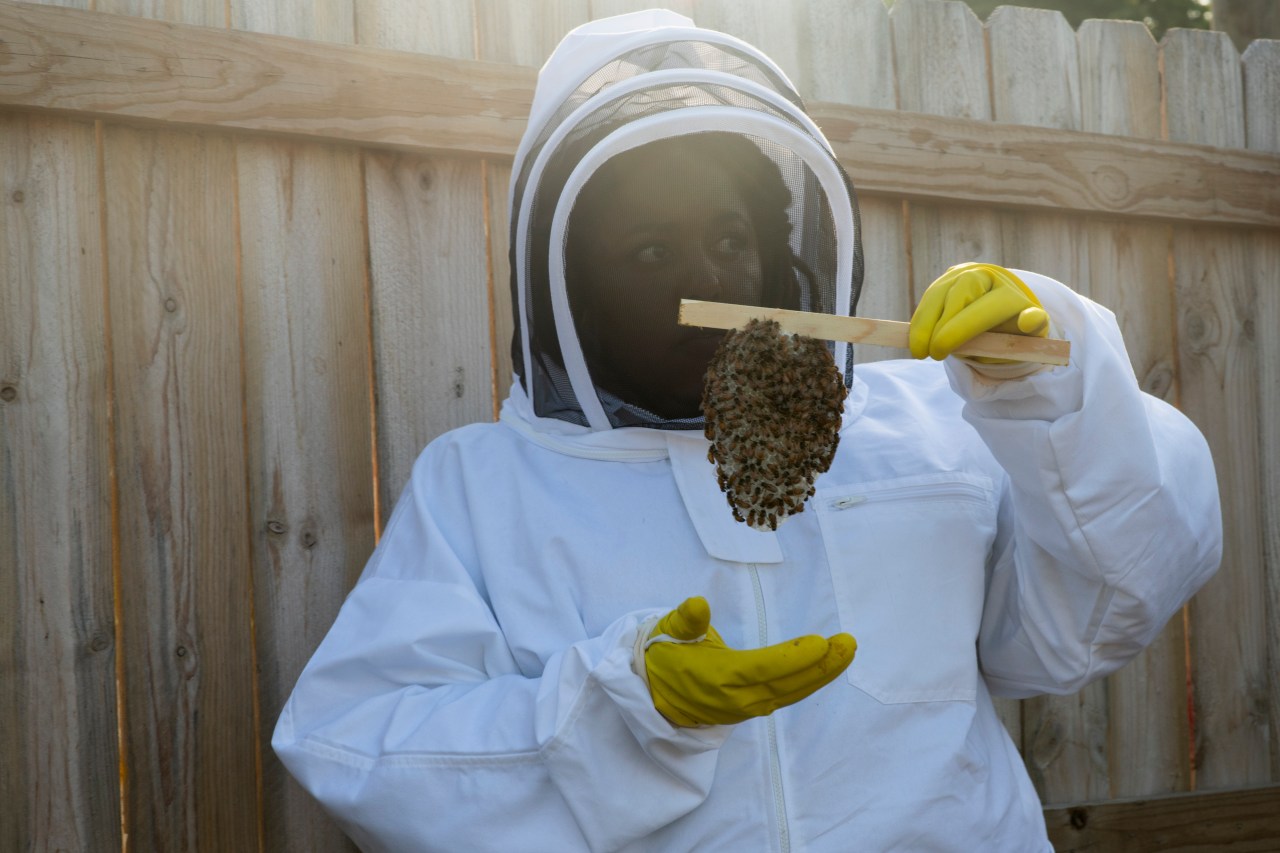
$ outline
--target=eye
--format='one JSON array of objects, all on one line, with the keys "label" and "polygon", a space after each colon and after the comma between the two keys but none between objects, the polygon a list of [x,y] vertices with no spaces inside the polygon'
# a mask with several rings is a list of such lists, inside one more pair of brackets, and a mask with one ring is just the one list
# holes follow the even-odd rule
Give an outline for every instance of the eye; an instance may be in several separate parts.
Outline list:
[{"label": "eye", "polygon": [[642,247],[633,253],[633,258],[641,264],[657,264],[666,261],[670,256],[670,251],[664,244],[658,243],[654,243]]},{"label": "eye", "polygon": [[722,255],[731,256],[736,256],[746,251],[749,247],[749,242],[745,235],[737,233],[731,233],[720,236],[715,243],[715,250]]}]

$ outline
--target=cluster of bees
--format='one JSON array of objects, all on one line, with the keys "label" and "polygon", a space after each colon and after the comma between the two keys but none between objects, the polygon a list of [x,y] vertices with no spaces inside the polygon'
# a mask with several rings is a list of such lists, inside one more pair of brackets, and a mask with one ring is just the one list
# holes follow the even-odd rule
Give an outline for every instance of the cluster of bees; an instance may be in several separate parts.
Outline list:
[{"label": "cluster of bees", "polygon": [[719,486],[725,494],[735,519],[759,530],[776,530],[779,521],[803,510],[806,500],[814,494],[814,479],[829,468],[837,448],[846,387],[825,343],[816,339],[783,333],[776,321],[753,320],[745,326],[727,333],[707,369],[703,400],[706,436],[710,442],[709,459],[716,467]]}]

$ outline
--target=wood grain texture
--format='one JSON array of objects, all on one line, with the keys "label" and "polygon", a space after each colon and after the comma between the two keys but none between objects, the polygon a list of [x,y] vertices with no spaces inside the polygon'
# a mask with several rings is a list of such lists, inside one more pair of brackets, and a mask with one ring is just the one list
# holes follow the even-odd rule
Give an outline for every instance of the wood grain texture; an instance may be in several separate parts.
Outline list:
[{"label": "wood grain texture", "polygon": [[1098,851],[1122,851],[1126,853],[1268,853],[1280,848],[1280,788],[1270,786],[1207,794],[1187,794],[1148,799],[1121,799],[1110,802],[1087,803],[1067,808],[1046,810],[1046,822],[1051,842],[1058,853],[1094,853]]},{"label": "wood grain texture", "polygon": [[210,27],[225,27],[227,22],[227,5],[225,0],[93,0],[92,7],[95,11],[133,17]]},{"label": "wood grain texture", "polygon": [[114,620],[106,326],[104,317],[97,162],[93,126],[47,117],[9,114],[0,116],[0,626],[0,850],[109,849],[120,846],[115,626]]},{"label": "wood grain texture", "polygon": [[519,0],[476,0],[476,59],[540,68],[555,47],[569,30],[588,21],[591,17],[589,0],[554,0],[533,4]]},{"label": "wood grain texture", "polygon": [[[324,44],[283,37],[3,1],[0,5],[0,104],[53,109],[96,117],[254,131],[402,147],[511,155],[528,112],[534,72],[527,68],[358,46]],[[391,28],[393,44],[404,46],[411,35],[422,40],[436,37],[445,50],[460,27],[435,27],[423,20],[426,9],[414,13],[418,28],[395,29],[377,14],[372,0],[360,0],[355,35]],[[430,93],[430,109],[424,108],[423,93]],[[423,53],[433,53],[434,44],[425,44]]]},{"label": "wood grain texture", "polygon": [[1088,20],[1081,24],[1077,32],[1080,70],[1081,130],[1093,133],[1157,139],[1161,136],[1160,87],[1157,47],[1148,28],[1137,21]]},{"label": "wood grain texture", "polygon": [[914,112],[984,121],[991,120],[990,91],[983,26],[967,5],[957,0],[897,0],[891,10],[899,108]]},{"label": "wood grain texture", "polygon": [[590,0],[590,16],[592,20],[651,9],[659,7],[693,19],[695,23],[702,24],[697,17],[697,0],[667,0],[656,4],[651,0]]},{"label": "wood grain texture", "polygon": [[[966,4],[957,1],[897,0],[890,13],[899,109],[957,119],[972,119],[985,140],[995,139],[989,121],[992,117],[985,39],[982,25]],[[914,307],[926,288],[951,265],[971,260],[1004,264],[1000,216],[989,209],[911,202],[904,204],[909,251],[910,303]],[[1022,702],[996,697],[995,709],[1014,742],[1020,745],[1025,741]],[[928,133],[911,134],[912,158],[918,165],[937,162],[938,144]],[[942,166],[933,179],[946,181],[945,175],[969,174],[970,169]],[[828,122],[818,119],[830,137],[833,129]],[[838,148],[842,161],[847,156]]]},{"label": "wood grain texture", "polygon": [[237,147],[245,337],[247,438],[256,631],[260,677],[259,693],[263,758],[266,849],[310,851],[354,849],[314,801],[290,777],[269,747],[274,726],[301,670],[323,638],[373,547],[374,516],[364,232],[361,198],[363,191],[359,152],[279,141],[242,142]]},{"label": "wood grain texture", "polygon": [[258,0],[223,0],[228,4],[229,27],[234,30],[265,33],[320,42],[351,44],[355,41],[355,0],[272,0],[265,2]]},{"label": "wood grain texture", "polygon": [[[1185,635],[1182,614],[1177,614],[1149,648],[1107,681],[1109,795],[1121,797],[1164,794],[1190,788],[1190,739],[1187,714]],[[1178,399],[1174,329],[1176,318],[1169,275],[1170,228],[1158,224],[1086,220],[1083,225],[1088,257],[1088,295],[1115,312],[1136,377],[1142,389],[1175,405]],[[1146,27],[1138,22],[1088,21],[1078,30],[1081,76],[1081,127],[1087,131],[1155,138],[1161,133],[1159,107],[1161,97],[1157,47]]]},{"label": "wood grain texture", "polygon": [[[1225,541],[1223,562],[1218,574],[1192,601],[1190,642],[1196,717],[1196,786],[1207,790],[1270,780],[1270,718],[1267,649],[1267,588],[1261,530],[1261,484],[1258,399],[1257,294],[1261,283],[1274,277],[1274,270],[1260,269],[1251,233],[1178,227],[1173,234],[1173,263],[1178,310],[1179,370],[1182,408],[1206,435],[1215,460],[1222,498]],[[1245,140],[1240,60],[1226,34],[1172,29],[1161,42],[1168,132],[1173,140],[1241,147]]]},{"label": "wood grain texture", "polygon": [[369,154],[367,164],[373,288],[373,317],[376,376],[379,474],[383,514],[387,516],[407,479],[414,460],[426,443],[443,432],[473,422],[492,419],[493,404],[482,180],[478,163],[426,159],[410,155]]},{"label": "wood grain texture", "polygon": [[244,850],[258,845],[250,564],[239,364],[241,360],[233,219],[234,160],[229,139],[107,128],[104,148],[107,228],[117,421],[121,586],[128,717],[126,761],[132,817],[130,844],[141,850]]},{"label": "wood grain texture", "polygon": [[[1263,517],[1263,542],[1268,594],[1268,657],[1270,662],[1268,700],[1270,717],[1271,779],[1280,781],[1280,674],[1276,671],[1280,656],[1280,475],[1280,438],[1274,425],[1280,420],[1280,340],[1273,331],[1280,320],[1280,229],[1256,235],[1254,268],[1262,272],[1257,291],[1257,314],[1262,327],[1258,337],[1258,430],[1261,442]],[[1277,107],[1277,94],[1280,90],[1280,40],[1260,40],[1252,43],[1242,56],[1247,145],[1251,150],[1280,154],[1280,111]]]},{"label": "wood grain texture", "polygon": [[[880,0],[823,0],[796,4],[804,18],[799,35],[806,41],[796,49],[801,61],[802,95],[804,99],[892,110],[896,105],[891,32],[886,8]],[[904,203],[893,198],[863,197],[858,199],[865,270],[863,288],[857,308],[858,315],[904,321],[909,319],[912,309]],[[855,361],[861,363],[906,356],[906,350],[865,347],[854,347]]]},{"label": "wood grain texture", "polygon": [[[241,139],[235,149],[245,347],[245,411],[250,500],[249,518],[254,586],[255,641],[259,676],[258,709],[263,798],[263,838],[266,850],[351,851],[356,848],[291,777],[270,748],[272,731],[298,675],[323,637],[373,545],[373,488],[365,234],[360,159],[356,151],[281,140]],[[230,27],[323,42],[355,42],[354,0],[274,0],[229,2]]]},{"label": "wood grain texture", "polygon": [[[754,320],[776,321],[784,333],[808,336],[823,340],[842,341],[906,349],[910,324],[905,322],[855,316],[850,317],[786,309],[682,299],[679,312],[679,322],[683,325],[719,329],[737,329]],[[1057,339],[988,332],[976,336],[955,350],[956,354],[1003,358],[1019,361],[1062,365],[1069,361],[1069,342]]]},{"label": "wood grain texture", "polygon": [[[996,121],[1068,130],[1080,129],[1080,77],[1076,35],[1060,12],[1009,6],[996,9],[986,22],[992,82],[992,113]],[[1110,784],[1107,685],[1098,681],[1070,696],[1039,696],[1023,702],[1024,759],[1044,802],[1075,802],[1108,796]],[[1003,262],[1012,267],[1040,272],[1088,293],[1089,253],[1081,219],[1047,212],[999,214]]]},{"label": "wood grain texture", "polygon": [[[371,47],[315,43],[275,36],[185,26],[0,0],[0,38],[11,61],[0,62],[0,104],[136,122],[159,122],[352,142],[387,148],[512,156],[526,120],[535,72],[527,67],[375,50]],[[902,112],[815,102],[810,108],[864,194],[1176,220],[1280,226],[1280,198],[1270,190],[1280,172],[1278,155],[1019,126],[999,126],[964,119],[989,115],[987,88],[970,84],[969,61],[952,67],[911,41],[895,39],[900,71],[930,69],[941,76],[935,86],[900,85]],[[895,29],[934,13],[939,20],[926,27],[946,51],[968,45],[984,55],[980,38],[959,39],[950,22],[967,31],[964,4],[906,0],[894,6]],[[972,95],[981,101],[935,110],[947,93]],[[423,109],[423,92],[431,93],[430,109]]]},{"label": "wood grain texture", "polygon": [[[428,158],[416,155],[368,152],[364,159],[368,213],[380,507],[385,521],[408,478],[414,460],[430,440],[449,429],[493,418],[493,372],[482,163],[474,159]],[[388,37],[396,48],[471,57],[475,44],[457,35],[473,28],[474,11],[470,2],[439,3],[417,10],[417,26]],[[397,20],[399,0],[361,0],[360,18]],[[383,27],[358,23],[358,33],[384,37]]]}]

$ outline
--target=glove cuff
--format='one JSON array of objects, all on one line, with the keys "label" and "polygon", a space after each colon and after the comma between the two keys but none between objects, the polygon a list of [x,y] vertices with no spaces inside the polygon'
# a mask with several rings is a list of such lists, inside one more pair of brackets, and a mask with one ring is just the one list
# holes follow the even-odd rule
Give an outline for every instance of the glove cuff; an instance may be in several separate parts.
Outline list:
[{"label": "glove cuff", "polygon": [[636,638],[633,644],[632,669],[643,681],[647,689],[650,687],[644,653],[648,647],[651,634],[661,617],[660,615],[653,615],[641,622],[637,630]]}]

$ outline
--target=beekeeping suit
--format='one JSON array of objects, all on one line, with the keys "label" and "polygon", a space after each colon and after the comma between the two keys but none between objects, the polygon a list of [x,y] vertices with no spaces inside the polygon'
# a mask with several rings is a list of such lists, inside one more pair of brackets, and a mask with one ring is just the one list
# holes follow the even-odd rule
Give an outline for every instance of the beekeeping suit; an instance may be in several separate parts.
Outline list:
[{"label": "beekeeping suit", "polygon": [[[848,387],[838,453],[804,512],[763,533],[734,521],[715,478],[697,417],[664,417],[593,378],[592,348],[565,281],[567,234],[576,199],[605,162],[660,139],[709,132],[744,136],[772,162],[789,187],[787,301],[806,310],[850,313],[862,278],[856,203],[843,173],[782,72],[753,48],[670,13],[650,12],[597,22],[571,32],[541,72],[529,127],[514,164],[511,196],[516,380],[497,423],[472,425],[439,437],[422,452],[375,553],[279,718],[272,745],[291,772],[364,850],[657,851],[1049,850],[1039,802],[1017,751],[995,714],[991,697],[1071,692],[1121,666],[1148,642],[1219,564],[1221,540],[1215,476],[1203,438],[1178,411],[1138,391],[1113,315],[1042,275],[1019,273],[1072,347],[1072,364],[1013,379],[991,379],[957,359],[885,362],[852,368],[847,347],[831,347]],[[858,656],[836,681],[791,706],[732,725],[675,726],[657,712],[637,659],[642,628],[689,596],[705,596],[723,641],[743,650],[806,634],[855,634]]]}]

